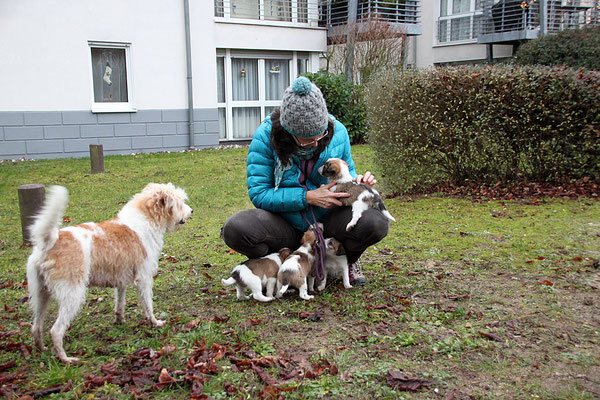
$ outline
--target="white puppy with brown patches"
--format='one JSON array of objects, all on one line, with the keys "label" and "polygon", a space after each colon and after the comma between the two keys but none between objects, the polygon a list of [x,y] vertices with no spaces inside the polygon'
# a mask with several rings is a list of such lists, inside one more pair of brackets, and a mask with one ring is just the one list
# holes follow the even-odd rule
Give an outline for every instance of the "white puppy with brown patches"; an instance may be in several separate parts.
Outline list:
[{"label": "white puppy with brown patches", "polygon": [[343,282],[344,288],[348,289],[352,288],[349,279],[349,268],[347,256],[343,246],[339,241],[334,238],[328,238],[324,241],[326,242],[325,265],[325,271],[326,273],[324,278],[317,287],[317,290],[322,291],[326,285],[328,276],[335,277],[341,277]]},{"label": "white puppy with brown patches", "polygon": [[44,206],[31,227],[33,249],[27,263],[27,274],[30,303],[33,314],[32,333],[36,347],[43,351],[43,323],[51,295],[57,299],[58,316],[50,331],[54,350],[59,359],[66,363],[78,362],[77,358],[67,356],[63,347],[63,336],[85,300],[88,286],[115,287],[115,311],[117,323],[123,323],[127,286],[133,283],[137,288],[138,299],[148,320],[158,328],[166,323],[155,318],[152,298],[153,278],[158,268],[158,260],[163,244],[164,235],[179,228],[191,217],[192,209],[185,203],[187,196],[183,190],[171,184],[158,184],[150,183],[121,209],[116,218],[98,223],[86,223],[59,229],[68,201],[68,190],[60,186],[51,186]]},{"label": "white puppy with brown patches", "polygon": [[[237,266],[232,270],[231,277],[227,279],[220,280],[224,286],[236,285],[237,298],[240,300],[246,300],[250,298],[244,294],[245,288],[251,289],[252,297],[257,300],[263,302],[267,302],[272,301],[276,286],[279,269],[285,259],[291,254],[291,250],[287,248],[282,248],[279,252],[270,254],[264,257],[256,259],[251,259]],[[261,292],[266,286],[266,296]]]},{"label": "white puppy with brown patches", "polygon": [[277,290],[276,297],[280,298],[290,285],[298,288],[300,297],[305,300],[311,300],[314,296],[308,294],[307,276],[309,275],[313,267],[315,258],[314,253],[314,248],[316,241],[316,236],[310,227],[304,234],[301,240],[301,246],[286,259],[281,266],[277,278]]},{"label": "white puppy with brown patches", "polygon": [[336,185],[330,188],[331,191],[338,192],[350,193],[351,197],[341,198],[337,198],[345,206],[352,206],[352,217],[345,230],[349,231],[354,227],[364,212],[369,208],[373,208],[379,210],[386,217],[390,220],[396,221],[394,217],[388,212],[379,193],[374,189],[368,185],[355,183],[349,171],[348,165],[344,160],[337,158],[330,158],[318,170],[319,174],[327,178],[330,182],[336,182]]}]

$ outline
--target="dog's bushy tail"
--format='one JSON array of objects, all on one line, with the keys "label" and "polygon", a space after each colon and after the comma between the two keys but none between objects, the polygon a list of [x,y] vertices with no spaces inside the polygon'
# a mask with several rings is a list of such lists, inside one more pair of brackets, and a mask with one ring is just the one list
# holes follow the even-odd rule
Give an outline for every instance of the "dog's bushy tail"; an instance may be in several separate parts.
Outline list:
[{"label": "dog's bushy tail", "polygon": [[51,186],[48,190],[48,194],[44,205],[40,213],[35,217],[35,221],[30,227],[31,238],[33,245],[43,250],[52,249],[58,238],[58,229],[62,222],[62,219],[68,203],[69,197],[67,189],[61,186]]}]

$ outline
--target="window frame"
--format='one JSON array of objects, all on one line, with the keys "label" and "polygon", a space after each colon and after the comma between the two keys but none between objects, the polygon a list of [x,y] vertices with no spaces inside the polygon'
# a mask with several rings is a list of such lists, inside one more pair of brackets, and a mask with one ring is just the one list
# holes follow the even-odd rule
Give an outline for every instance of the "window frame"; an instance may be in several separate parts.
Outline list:
[{"label": "window frame", "polygon": [[[454,4],[455,0],[440,0],[439,5],[439,13],[437,25],[436,44],[441,46],[470,43],[476,43],[478,34],[477,27],[478,21],[482,14],[482,0],[469,0],[469,10],[461,12],[454,12]],[[469,18],[469,37],[453,40],[453,32],[452,25],[455,20]],[[443,22],[445,25],[445,40],[441,40],[441,28]],[[446,13],[442,16],[445,7]],[[456,23],[455,26],[460,26],[460,23]]]},{"label": "window frame", "polygon": [[[220,140],[225,141],[251,140],[253,132],[247,137],[234,137],[233,126],[233,108],[260,108],[260,121],[264,120],[274,107],[280,106],[281,100],[266,100],[266,81],[265,60],[271,60],[275,59],[288,61],[288,82],[291,83],[298,75],[297,68],[298,60],[305,60],[307,69],[310,70],[310,54],[303,52],[246,52],[227,49],[219,49],[216,54],[216,58],[223,58],[224,77],[223,82],[224,88],[220,87],[220,83],[217,78],[217,92],[215,93],[219,112],[219,122],[222,130],[224,125],[225,132],[220,132]],[[233,100],[232,79],[232,64],[231,59],[240,58],[254,59],[258,61],[258,83],[259,93],[258,100]],[[224,89],[225,97],[224,102],[219,102],[219,92]],[[220,120],[224,114],[224,121]],[[216,60],[217,65],[220,62]]]},{"label": "window frame", "polygon": [[[91,109],[92,113],[108,113],[133,112],[137,111],[134,105],[134,98],[131,48],[131,42],[89,41],[88,41],[88,47],[91,93]],[[125,62],[127,86],[127,102],[95,102],[94,83],[92,49],[99,48],[125,50]]]}]

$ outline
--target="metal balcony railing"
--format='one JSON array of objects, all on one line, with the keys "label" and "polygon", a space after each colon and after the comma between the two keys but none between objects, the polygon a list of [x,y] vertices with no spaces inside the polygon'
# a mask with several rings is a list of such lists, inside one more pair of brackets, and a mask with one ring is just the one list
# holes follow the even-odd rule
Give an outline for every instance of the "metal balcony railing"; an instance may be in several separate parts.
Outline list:
[{"label": "metal balcony railing", "polygon": [[273,21],[277,21],[313,25],[317,25],[318,17],[318,0],[214,0],[215,12],[215,16],[230,19],[243,19]]},{"label": "metal balcony railing", "polygon": [[[369,20],[375,20],[383,22],[398,24],[419,24],[420,0],[357,0],[356,19],[358,23]],[[347,24],[353,10],[349,10],[349,3],[353,3],[346,0],[326,0],[320,2],[320,8],[321,12],[320,16],[319,25],[326,27],[333,27]]]},{"label": "metal balcony railing", "polygon": [[600,0],[482,0],[482,17],[480,21],[480,28],[479,43],[486,43],[504,41],[530,39],[537,37],[541,33],[550,33],[570,29],[575,29],[587,26],[600,25]]}]

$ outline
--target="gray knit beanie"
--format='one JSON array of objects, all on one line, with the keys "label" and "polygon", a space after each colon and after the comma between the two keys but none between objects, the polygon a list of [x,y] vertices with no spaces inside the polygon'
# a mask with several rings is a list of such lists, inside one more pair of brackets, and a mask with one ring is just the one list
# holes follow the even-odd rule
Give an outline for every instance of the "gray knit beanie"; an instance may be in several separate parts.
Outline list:
[{"label": "gray knit beanie", "polygon": [[328,113],[325,100],[319,88],[313,84],[305,77],[299,77],[294,81],[292,85],[285,90],[280,109],[280,124],[285,130],[293,135],[303,137],[314,137],[324,132],[328,126]]}]

